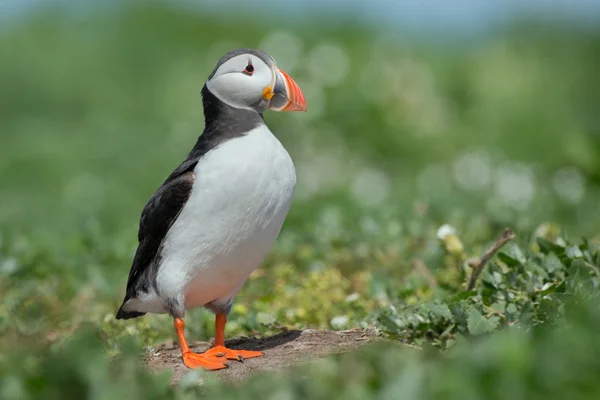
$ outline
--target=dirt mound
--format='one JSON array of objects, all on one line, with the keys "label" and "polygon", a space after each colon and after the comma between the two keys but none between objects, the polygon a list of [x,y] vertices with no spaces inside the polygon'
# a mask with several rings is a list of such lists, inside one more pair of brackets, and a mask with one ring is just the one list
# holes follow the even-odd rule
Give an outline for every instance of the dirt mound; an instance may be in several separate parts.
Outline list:
[{"label": "dirt mound", "polygon": [[[356,329],[343,331],[293,330],[285,331],[273,336],[264,338],[240,338],[227,341],[226,346],[233,349],[256,350],[265,352],[265,357],[249,359],[243,362],[229,361],[229,368],[213,372],[217,375],[225,379],[235,382],[241,381],[251,373],[263,370],[284,368],[302,361],[318,358],[333,354],[354,350],[368,343],[381,339],[375,330],[360,330]],[[173,381],[177,383],[189,370],[182,363],[179,347],[176,343],[167,343],[161,345],[149,355],[147,362],[150,368],[155,371],[169,369],[173,371]],[[209,348],[211,344],[207,342],[197,342],[189,345],[194,352],[202,352]]]}]

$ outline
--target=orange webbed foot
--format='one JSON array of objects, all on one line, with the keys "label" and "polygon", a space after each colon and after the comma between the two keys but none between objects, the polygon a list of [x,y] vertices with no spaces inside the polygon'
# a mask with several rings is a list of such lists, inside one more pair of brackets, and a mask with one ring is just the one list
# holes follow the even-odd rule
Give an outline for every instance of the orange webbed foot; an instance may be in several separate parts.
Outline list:
[{"label": "orange webbed foot", "polygon": [[227,364],[223,362],[223,359],[212,357],[208,355],[190,352],[182,353],[182,358],[184,363],[188,368],[192,369],[196,369],[203,368],[207,370],[218,370],[228,368]]},{"label": "orange webbed foot", "polygon": [[264,356],[264,353],[259,351],[237,350],[229,349],[223,346],[215,346],[201,354],[212,358],[210,359],[219,358],[224,358],[230,360],[244,361],[246,359]]}]

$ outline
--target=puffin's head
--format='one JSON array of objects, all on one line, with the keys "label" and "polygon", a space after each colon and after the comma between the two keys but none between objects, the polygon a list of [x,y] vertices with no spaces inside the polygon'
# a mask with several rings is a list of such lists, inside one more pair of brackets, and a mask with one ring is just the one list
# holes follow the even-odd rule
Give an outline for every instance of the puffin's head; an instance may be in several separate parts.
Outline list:
[{"label": "puffin's head", "polygon": [[274,59],[263,51],[252,49],[236,49],[225,54],[219,61],[206,82],[206,87],[213,95],[226,104],[235,108],[251,110],[261,113],[268,109],[276,111],[306,111],[306,104],[304,96],[299,87],[291,77],[277,67]]}]

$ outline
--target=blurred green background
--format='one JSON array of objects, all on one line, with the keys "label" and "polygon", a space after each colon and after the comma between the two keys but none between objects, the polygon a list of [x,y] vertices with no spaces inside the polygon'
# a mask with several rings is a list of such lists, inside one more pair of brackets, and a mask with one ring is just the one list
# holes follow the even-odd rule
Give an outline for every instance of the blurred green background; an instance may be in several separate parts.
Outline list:
[{"label": "blurred green background", "polygon": [[[0,365],[4,372],[3,393],[7,398],[59,394],[61,379],[80,382],[71,395],[104,397],[127,390],[143,397],[156,384],[157,397],[190,395],[189,387],[169,388],[162,377],[148,377],[135,362],[140,345],[149,346],[174,336],[166,315],[116,323],[113,316],[122,298],[133,252],[140,212],[147,199],[190,150],[203,127],[200,89],[220,56],[235,47],[257,47],[269,52],[298,83],[307,98],[307,114],[265,114],[266,122],[292,156],[297,167],[298,185],[293,207],[273,252],[240,293],[228,329],[228,335],[273,333],[281,327],[336,329],[376,326],[397,339],[445,350],[459,337],[475,333],[452,307],[422,325],[397,322],[408,315],[422,315],[423,311],[401,311],[431,302],[449,305],[465,288],[469,259],[479,256],[507,225],[517,233],[517,244],[510,257],[494,263],[502,277],[469,296],[468,314],[475,308],[493,331],[517,324],[507,304],[513,301],[519,313],[531,306],[536,316],[546,283],[569,298],[577,292],[560,286],[571,278],[573,260],[584,259],[592,278],[597,278],[595,251],[600,239],[600,25],[551,15],[521,14],[484,32],[454,35],[439,28],[420,36],[418,19],[409,27],[350,13],[337,3],[321,14],[315,5],[259,9],[209,4],[194,7],[188,2],[117,3],[76,7],[64,1],[62,6],[34,7],[25,15],[0,19],[0,299]],[[522,266],[523,295],[529,303],[506,300],[497,315],[485,308],[516,284],[506,267]],[[212,335],[212,320],[206,311],[190,312],[189,335],[205,339]],[[544,351],[554,333],[540,333],[543,338],[491,339],[500,342]],[[123,389],[119,382],[94,390],[94,379],[107,385],[114,368],[125,368],[137,389]],[[409,371],[444,373],[444,364],[428,364],[415,355],[412,363],[400,362]],[[74,377],[86,362],[81,347],[99,359],[97,369]],[[589,309],[579,323],[582,339],[598,321]],[[392,374],[371,385],[367,397],[400,378]],[[438,229],[448,223],[460,245],[440,239]],[[562,248],[540,253],[539,236]],[[409,391],[410,375],[387,391]],[[339,360],[327,367],[330,374],[346,376]],[[301,389],[288,382],[282,396]],[[511,368],[509,359],[490,379]],[[539,271],[523,267],[531,261],[543,266]],[[62,374],[47,366],[54,362],[63,365]],[[324,393],[341,388],[322,382]],[[480,392],[463,393],[462,398],[477,398]],[[384,368],[367,355],[371,368]],[[114,366],[113,356],[130,364]],[[537,322],[553,319],[543,311]],[[123,340],[134,340],[127,353]],[[583,361],[576,365],[598,372]]]}]

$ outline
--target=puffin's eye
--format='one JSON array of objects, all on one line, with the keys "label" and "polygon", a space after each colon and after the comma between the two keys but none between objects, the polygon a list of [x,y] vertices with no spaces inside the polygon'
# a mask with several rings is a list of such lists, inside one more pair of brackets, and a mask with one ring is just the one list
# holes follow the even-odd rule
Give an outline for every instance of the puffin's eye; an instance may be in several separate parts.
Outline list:
[{"label": "puffin's eye", "polygon": [[248,75],[252,75],[254,71],[254,68],[252,64],[248,64],[245,68],[243,72],[244,73]]}]

